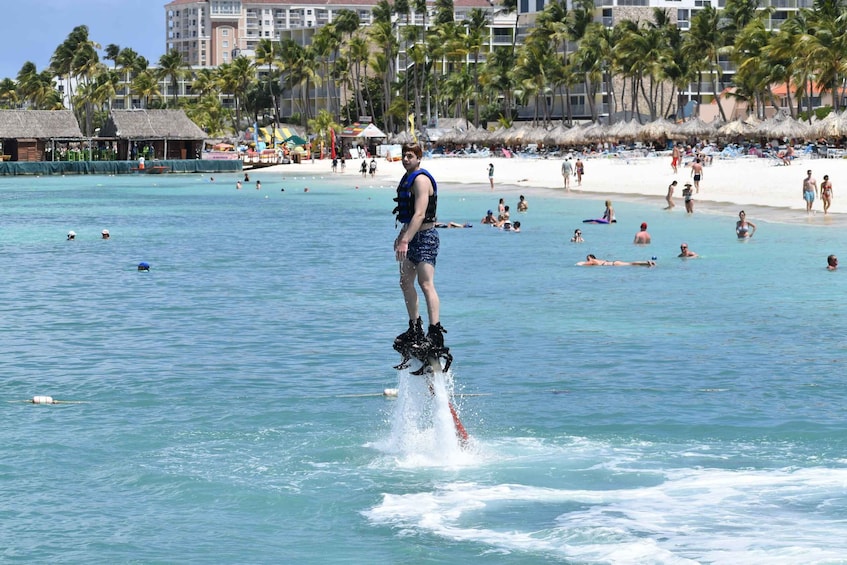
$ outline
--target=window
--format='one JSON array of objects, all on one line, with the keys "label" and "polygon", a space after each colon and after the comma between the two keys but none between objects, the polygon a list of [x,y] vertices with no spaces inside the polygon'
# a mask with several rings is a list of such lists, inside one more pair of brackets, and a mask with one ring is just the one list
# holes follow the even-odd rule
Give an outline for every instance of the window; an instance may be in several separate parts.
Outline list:
[{"label": "window", "polygon": [[229,29],[227,28],[222,28],[221,32],[223,37],[227,37],[229,34]]},{"label": "window", "polygon": [[223,41],[222,43],[222,47],[225,49],[229,47],[229,42],[227,41]]}]

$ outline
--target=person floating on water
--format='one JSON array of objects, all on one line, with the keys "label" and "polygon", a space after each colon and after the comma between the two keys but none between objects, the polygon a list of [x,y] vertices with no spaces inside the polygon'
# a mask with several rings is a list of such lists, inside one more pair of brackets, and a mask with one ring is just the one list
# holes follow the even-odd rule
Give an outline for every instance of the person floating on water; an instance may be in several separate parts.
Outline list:
[{"label": "person floating on water", "polygon": [[[422,149],[418,143],[405,143],[402,148],[402,163],[406,171],[398,186],[395,209],[396,221],[403,225],[394,243],[396,259],[399,263],[400,283],[409,319],[409,329],[395,338],[394,347],[404,358],[395,368],[402,369],[408,366],[408,361],[413,357],[425,362],[417,374],[423,374],[430,358],[445,358],[444,371],[448,369],[452,359],[448,348],[444,346],[444,329],[440,322],[440,301],[434,283],[435,268],[440,242],[438,232],[435,228],[437,205],[437,183],[430,173],[421,167]],[[429,322],[428,332],[424,336],[422,319],[419,314],[418,294],[415,285],[415,278],[425,298]]]},{"label": "person floating on water", "polygon": [[593,254],[586,255],[586,260],[576,263],[577,266],[641,266],[652,267],[656,265],[655,261],[636,261],[632,262],[618,261],[610,261],[596,258]]}]

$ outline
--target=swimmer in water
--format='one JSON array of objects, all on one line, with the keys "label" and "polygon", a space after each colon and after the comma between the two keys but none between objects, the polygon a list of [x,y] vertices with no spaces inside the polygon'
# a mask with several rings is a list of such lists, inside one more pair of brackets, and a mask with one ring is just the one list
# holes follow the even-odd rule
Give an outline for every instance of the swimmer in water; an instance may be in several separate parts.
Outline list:
[{"label": "swimmer in water", "polygon": [[609,261],[597,258],[592,254],[586,255],[586,260],[575,264],[578,266],[641,266],[652,267],[656,265],[655,261],[636,261],[632,262],[616,261]]}]

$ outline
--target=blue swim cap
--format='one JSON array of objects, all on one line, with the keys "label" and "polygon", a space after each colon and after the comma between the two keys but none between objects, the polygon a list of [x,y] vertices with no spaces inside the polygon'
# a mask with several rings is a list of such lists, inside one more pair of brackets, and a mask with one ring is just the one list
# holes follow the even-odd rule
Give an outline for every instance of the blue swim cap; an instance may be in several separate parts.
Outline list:
[{"label": "blue swim cap", "polygon": [[142,262],[138,264],[138,269],[139,271],[144,270],[148,270],[150,269],[150,265],[149,264],[145,262]]}]

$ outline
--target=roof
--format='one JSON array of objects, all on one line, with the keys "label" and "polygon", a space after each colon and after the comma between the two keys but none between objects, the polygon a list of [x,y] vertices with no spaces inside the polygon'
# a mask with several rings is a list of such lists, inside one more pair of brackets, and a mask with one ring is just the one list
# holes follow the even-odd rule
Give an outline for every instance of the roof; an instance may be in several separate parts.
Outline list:
[{"label": "roof", "polygon": [[372,123],[370,123],[365,125],[363,124],[356,123],[352,125],[344,128],[341,133],[341,137],[363,137],[367,138],[378,137],[386,137],[384,133]]},{"label": "roof", "polygon": [[[347,6],[369,6],[374,7],[378,4],[378,0],[308,0],[305,2],[302,0],[243,0],[242,4],[245,8],[251,5],[273,5],[293,7],[301,7],[306,8],[314,6],[326,6],[334,8],[336,10],[341,9]],[[475,7],[492,9],[492,4],[485,0],[453,0],[454,8],[460,8]],[[164,6],[166,9],[183,5],[189,5],[201,3],[208,3],[208,0],[174,0]],[[436,0],[427,0],[427,4],[434,7]]]},{"label": "roof", "polygon": [[125,139],[147,140],[158,139],[202,140],[207,137],[206,133],[187,117],[183,110],[140,110],[112,110],[109,118],[99,134],[104,137],[117,137]]},{"label": "roof", "polygon": [[28,138],[43,139],[59,138],[66,139],[81,139],[83,136],[78,123],[72,112],[68,110],[57,110],[53,111],[41,110],[0,110],[0,138],[11,139],[24,139]]}]

